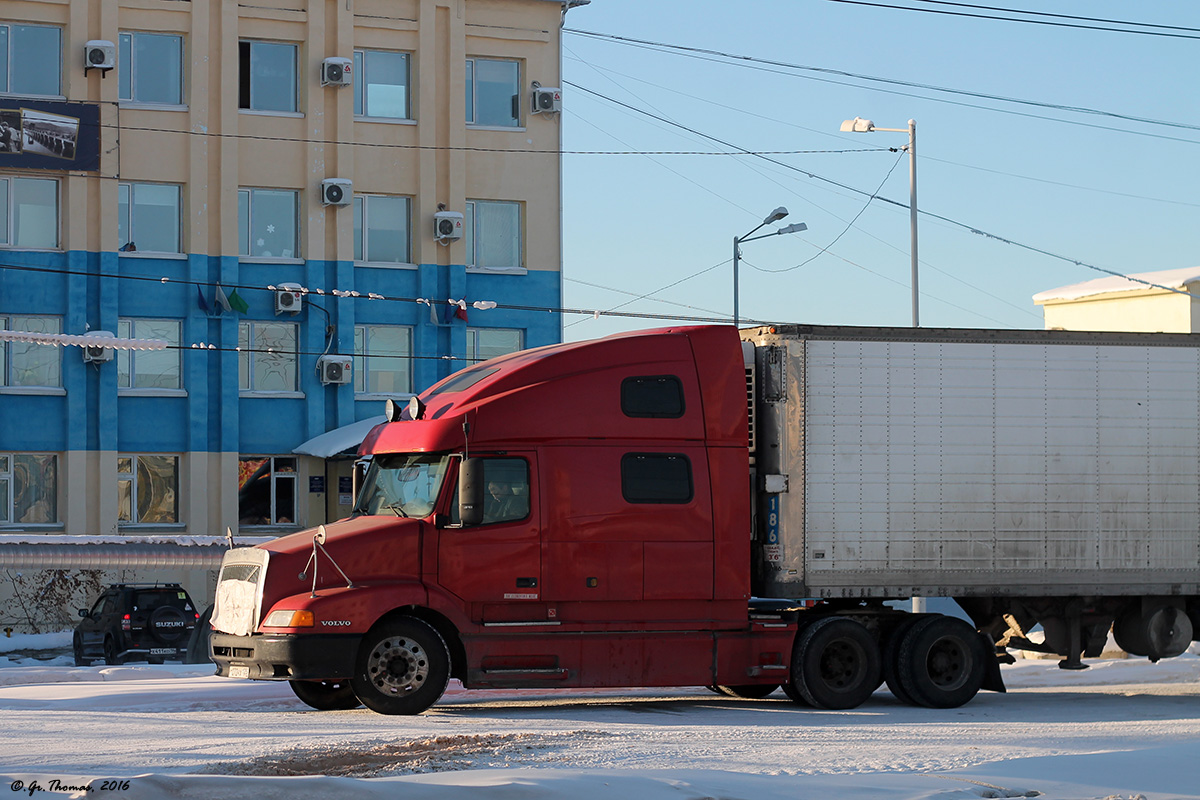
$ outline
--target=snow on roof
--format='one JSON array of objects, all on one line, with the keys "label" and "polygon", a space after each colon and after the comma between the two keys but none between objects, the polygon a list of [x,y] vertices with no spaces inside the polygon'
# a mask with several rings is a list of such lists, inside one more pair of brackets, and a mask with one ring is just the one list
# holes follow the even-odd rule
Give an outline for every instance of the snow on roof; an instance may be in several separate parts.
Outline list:
[{"label": "snow on roof", "polygon": [[1156,284],[1174,289],[1185,289],[1188,284],[1200,281],[1200,267],[1177,269],[1133,274],[1128,277],[1118,276],[1105,277],[1044,291],[1033,295],[1032,299],[1037,304],[1053,301],[1070,301],[1098,295],[1152,289],[1146,283]]},{"label": "snow on roof", "polygon": [[314,437],[295,448],[292,453],[327,458],[344,452],[356,450],[374,426],[385,421],[386,417],[381,415],[347,425]]}]

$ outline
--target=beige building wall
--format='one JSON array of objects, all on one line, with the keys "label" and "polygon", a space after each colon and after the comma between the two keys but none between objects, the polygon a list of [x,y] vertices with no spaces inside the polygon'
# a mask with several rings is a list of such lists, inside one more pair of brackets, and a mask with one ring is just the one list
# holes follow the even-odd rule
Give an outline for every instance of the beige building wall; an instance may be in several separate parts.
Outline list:
[{"label": "beige building wall", "polygon": [[1133,274],[1127,278],[1115,276],[1048,290],[1033,296],[1035,304],[1042,306],[1046,329],[1181,333],[1200,332],[1200,298],[1192,295],[1200,295],[1200,267]]}]

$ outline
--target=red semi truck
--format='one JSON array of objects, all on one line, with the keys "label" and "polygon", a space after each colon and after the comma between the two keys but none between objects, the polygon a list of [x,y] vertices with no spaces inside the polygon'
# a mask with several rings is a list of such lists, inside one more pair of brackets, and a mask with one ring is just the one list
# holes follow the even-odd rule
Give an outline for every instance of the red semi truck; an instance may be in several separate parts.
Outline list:
[{"label": "red semi truck", "polygon": [[[739,697],[762,697],[781,687],[796,702],[821,708],[853,708],[884,683],[904,702],[931,707],[958,707],[982,689],[1004,690],[998,663],[1008,646],[1062,653],[1069,669],[1097,652],[1111,626],[1127,650],[1156,659],[1184,652],[1200,615],[1196,480],[1184,474],[1180,499],[1160,493],[1132,500],[1094,464],[1114,460],[1102,442],[1084,453],[1046,444],[1067,414],[1080,418],[1070,362],[1101,375],[1110,355],[1189,357],[1194,403],[1197,344],[1188,337],[1122,338],[1053,333],[797,327],[747,330],[701,326],[643,332],[525,351],[464,368],[400,407],[361,444],[366,467],[351,518],[226,554],[218,581],[211,648],[220,676],[289,681],[300,699],[318,710],[365,706],[385,714],[419,714],[438,700],[452,677],[468,688],[709,686]],[[1155,448],[1120,453],[1133,473],[1160,474],[1199,449],[1190,412],[1191,442],[1160,465]],[[955,597],[971,618],[905,612],[889,602],[917,595]],[[1129,406],[1160,391],[1155,380],[1131,391],[1124,371],[1112,380]],[[1055,485],[1088,484],[1082,500],[1047,493]],[[1012,399],[999,389],[1009,372],[1023,378]],[[1097,504],[1097,524],[1064,514]],[[1043,433],[1041,449],[1005,437]],[[1036,643],[1025,634],[1040,622],[1046,639]]]}]

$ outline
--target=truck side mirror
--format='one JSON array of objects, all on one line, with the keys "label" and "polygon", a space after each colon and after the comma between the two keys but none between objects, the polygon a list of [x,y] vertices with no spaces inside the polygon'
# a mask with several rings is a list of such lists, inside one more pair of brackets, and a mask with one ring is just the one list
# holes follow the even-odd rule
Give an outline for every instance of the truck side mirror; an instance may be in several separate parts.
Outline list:
[{"label": "truck side mirror", "polygon": [[484,465],[482,460],[477,458],[467,458],[459,465],[458,493],[459,515],[460,523],[464,526],[475,526],[482,523],[484,512]]}]

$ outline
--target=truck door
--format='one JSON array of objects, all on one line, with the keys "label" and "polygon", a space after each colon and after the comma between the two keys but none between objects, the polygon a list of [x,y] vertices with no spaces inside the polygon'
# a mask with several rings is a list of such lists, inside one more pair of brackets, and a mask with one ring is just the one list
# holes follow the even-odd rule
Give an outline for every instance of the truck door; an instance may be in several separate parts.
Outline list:
[{"label": "truck door", "polygon": [[540,531],[535,459],[533,454],[510,454],[483,458],[485,493],[483,524],[470,527],[457,527],[456,508],[449,527],[440,530],[438,549],[438,584],[471,605],[471,618],[481,620],[482,604],[535,604],[541,599],[542,585],[540,554]]}]

